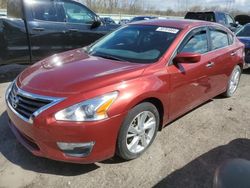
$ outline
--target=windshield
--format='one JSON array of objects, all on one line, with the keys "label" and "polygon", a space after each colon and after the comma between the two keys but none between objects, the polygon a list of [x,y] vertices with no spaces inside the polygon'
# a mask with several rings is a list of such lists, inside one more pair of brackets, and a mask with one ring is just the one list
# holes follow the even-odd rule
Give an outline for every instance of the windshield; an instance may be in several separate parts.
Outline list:
[{"label": "windshield", "polygon": [[131,25],[122,28],[110,34],[90,47],[87,51],[90,55],[103,57],[104,58],[114,59],[123,61],[127,61],[137,63],[152,63],[157,61],[166,51],[172,43],[178,34],[180,30],[179,29],[163,27],[154,26],[138,25]]},{"label": "windshield", "polygon": [[250,25],[245,25],[247,26],[242,27],[237,33],[236,35],[240,37],[250,37]]}]

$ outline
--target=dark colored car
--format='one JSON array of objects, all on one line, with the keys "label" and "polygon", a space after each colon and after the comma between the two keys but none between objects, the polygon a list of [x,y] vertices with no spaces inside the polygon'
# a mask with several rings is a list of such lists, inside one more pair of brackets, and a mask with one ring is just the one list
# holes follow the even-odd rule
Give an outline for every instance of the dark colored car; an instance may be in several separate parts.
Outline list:
[{"label": "dark colored car", "polygon": [[104,22],[102,23],[109,24],[116,24],[114,20],[112,18],[108,17],[103,17],[100,19]]},{"label": "dark colored car", "polygon": [[250,66],[250,24],[247,24],[241,28],[236,34],[237,38],[243,43],[245,44],[245,55],[246,67],[249,68]]},{"label": "dark colored car", "polygon": [[210,99],[222,93],[227,97],[233,96],[239,83],[243,62],[244,45],[239,41],[231,31],[219,24],[207,22],[184,20],[151,20],[128,25],[110,34],[89,47],[70,51],[49,57],[31,66],[21,73],[9,87],[6,93],[7,110],[10,127],[20,142],[35,155],[57,160],[78,163],[91,163],[109,158],[117,154],[124,159],[129,160],[139,157],[152,144],[158,131],[172,121]]},{"label": "dark colored car", "polygon": [[131,23],[134,22],[148,20],[153,19],[157,19],[157,17],[153,16],[139,16],[132,18],[130,21]]},{"label": "dark colored car", "polygon": [[238,30],[240,27],[238,23],[236,23],[232,16],[231,17],[228,13],[222,12],[213,11],[209,12],[187,12],[186,16],[185,14],[185,19],[191,19],[207,21],[220,23],[221,24],[227,27],[232,31],[234,32]]},{"label": "dark colored car", "polygon": [[100,18],[92,11],[82,4],[78,2],[70,0],[34,0],[30,1],[18,0],[9,0],[7,9],[8,17],[0,19],[0,65],[3,64],[17,63],[22,64],[30,64],[42,59],[50,55],[60,52],[85,46],[90,44],[110,32],[118,28],[118,25],[107,25],[101,22]]}]

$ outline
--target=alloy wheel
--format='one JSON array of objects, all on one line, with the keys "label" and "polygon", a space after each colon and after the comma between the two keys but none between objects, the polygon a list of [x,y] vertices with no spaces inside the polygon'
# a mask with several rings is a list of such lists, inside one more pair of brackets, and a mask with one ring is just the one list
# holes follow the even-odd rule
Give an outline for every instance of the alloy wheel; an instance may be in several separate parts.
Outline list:
[{"label": "alloy wheel", "polygon": [[126,140],[126,144],[127,148],[130,152],[135,154],[139,153],[147,148],[147,147],[150,143],[153,137],[156,130],[156,118],[154,114],[152,112],[148,111],[143,111],[134,118],[130,124],[129,127],[127,134]]}]

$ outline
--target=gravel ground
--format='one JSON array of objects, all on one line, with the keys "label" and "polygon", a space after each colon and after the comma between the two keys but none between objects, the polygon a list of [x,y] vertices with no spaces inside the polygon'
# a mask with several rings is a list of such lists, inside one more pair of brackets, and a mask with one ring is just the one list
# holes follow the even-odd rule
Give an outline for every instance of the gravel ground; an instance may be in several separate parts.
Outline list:
[{"label": "gravel ground", "polygon": [[116,158],[98,163],[87,165],[69,164],[36,157],[34,156],[18,143],[8,127],[5,109],[4,96],[5,91],[9,83],[0,83],[0,90],[0,187],[8,187],[12,188],[19,187],[24,187],[26,188],[33,187],[39,188],[48,187],[149,187],[194,188],[211,187],[215,169],[221,164],[227,160],[233,158],[242,158],[250,160],[250,103],[250,70],[244,72],[239,89],[235,96],[229,99],[225,99],[218,97],[205,104],[172,123],[160,132],[151,148],[140,158],[129,162],[123,162]]}]

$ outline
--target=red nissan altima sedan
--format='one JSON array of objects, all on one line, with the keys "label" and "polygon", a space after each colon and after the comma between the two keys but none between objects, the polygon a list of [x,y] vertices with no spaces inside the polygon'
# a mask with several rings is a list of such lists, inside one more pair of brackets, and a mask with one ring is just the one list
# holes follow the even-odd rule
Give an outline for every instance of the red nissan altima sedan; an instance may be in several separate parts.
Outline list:
[{"label": "red nissan altima sedan", "polygon": [[238,86],[244,61],[244,45],[240,43],[233,33],[221,25],[207,22],[184,20],[151,20],[143,22],[139,22],[128,25],[108,35],[92,45],[82,49],[78,49],[54,55],[37,63],[23,71],[9,87],[6,94],[7,109],[10,127],[17,138],[25,147],[35,155],[57,160],[76,163],[91,163],[107,159],[116,154],[127,161],[138,157],[147,150],[154,140],[157,132],[170,122],[213,97],[222,94],[226,97],[231,97],[235,92]]}]

